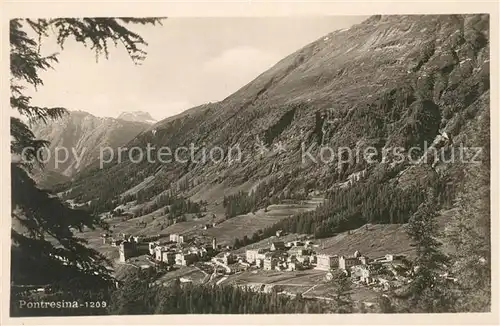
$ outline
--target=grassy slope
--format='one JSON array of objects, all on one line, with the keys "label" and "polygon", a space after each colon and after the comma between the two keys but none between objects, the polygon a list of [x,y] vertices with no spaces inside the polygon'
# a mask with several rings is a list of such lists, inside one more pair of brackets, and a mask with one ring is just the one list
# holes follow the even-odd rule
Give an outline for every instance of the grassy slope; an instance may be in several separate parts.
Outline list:
[{"label": "grassy slope", "polygon": [[[313,240],[314,246],[314,250],[320,253],[335,255],[352,255],[357,250],[369,257],[374,258],[382,256],[388,253],[396,254],[400,253],[409,255],[413,255],[413,248],[410,240],[405,230],[405,225],[395,224],[380,224],[376,225],[368,225],[368,230],[365,226],[348,232],[344,232],[332,237],[317,240]],[[258,242],[241,248],[234,252],[242,255],[247,249],[264,248],[269,247],[271,242],[279,239],[275,237],[271,237]],[[288,234],[279,238],[282,241],[293,241],[305,235],[292,234]]]}]

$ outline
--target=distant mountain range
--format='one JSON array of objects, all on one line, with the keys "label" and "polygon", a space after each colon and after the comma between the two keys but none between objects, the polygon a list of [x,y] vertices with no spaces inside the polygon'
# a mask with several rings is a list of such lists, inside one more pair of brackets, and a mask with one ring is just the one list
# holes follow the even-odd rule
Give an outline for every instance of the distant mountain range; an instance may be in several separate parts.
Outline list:
[{"label": "distant mountain range", "polygon": [[[34,133],[38,138],[50,141],[50,147],[51,158],[47,163],[43,172],[37,175],[37,179],[41,182],[47,182],[51,184],[60,179],[64,180],[80,171],[99,158],[100,148],[108,147],[115,148],[128,142],[150,126],[150,123],[138,121],[130,121],[122,118],[118,119],[105,117],[97,117],[89,113],[82,111],[69,111],[69,113],[60,119],[45,124],[41,123],[33,126],[32,129]],[[54,157],[56,148],[66,148],[69,154],[69,158],[63,162],[56,164]],[[147,118],[151,118],[148,114],[127,116],[126,114],[121,114],[126,118],[130,118],[134,116]],[[73,153],[76,153],[80,160],[80,164]],[[64,151],[60,149],[61,156]]]}]

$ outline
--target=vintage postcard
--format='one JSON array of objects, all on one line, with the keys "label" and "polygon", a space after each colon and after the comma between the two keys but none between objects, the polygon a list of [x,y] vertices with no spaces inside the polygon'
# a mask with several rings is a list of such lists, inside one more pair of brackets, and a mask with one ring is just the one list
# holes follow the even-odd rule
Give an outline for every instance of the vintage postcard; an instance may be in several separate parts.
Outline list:
[{"label": "vintage postcard", "polygon": [[7,324],[34,324],[183,323],[335,324],[348,323],[463,323],[484,324],[498,322],[497,281],[498,247],[493,184],[495,107],[498,103],[498,3],[437,3],[433,9],[424,3],[367,4],[249,3],[183,5],[163,3],[65,4],[6,2],[2,46],[5,61],[2,114],[9,125],[1,139],[10,149],[3,162],[2,208],[10,219],[3,218],[3,322]]}]

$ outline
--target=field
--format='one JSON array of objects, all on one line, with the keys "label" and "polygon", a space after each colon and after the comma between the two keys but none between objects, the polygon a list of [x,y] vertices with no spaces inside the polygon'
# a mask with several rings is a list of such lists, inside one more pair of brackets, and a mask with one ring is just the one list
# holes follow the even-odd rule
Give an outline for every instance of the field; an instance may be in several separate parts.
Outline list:
[{"label": "field", "polygon": [[312,270],[296,271],[268,271],[256,269],[252,269],[241,273],[230,275],[224,284],[232,284],[240,286],[247,286],[255,289],[259,289],[263,286],[267,288],[276,287],[281,291],[285,291],[295,293],[303,293],[315,285],[324,278],[325,272],[323,271]]},{"label": "field", "polygon": [[[229,276],[224,282],[224,284],[231,284],[239,286],[249,287],[255,290],[264,291],[270,291],[273,289],[279,292],[285,292],[293,295],[299,293],[306,297],[324,299],[331,299],[334,288],[334,284],[325,279],[326,272],[312,269],[301,271],[287,271],[283,272],[275,271],[267,271],[255,269]],[[351,297],[356,301],[374,302],[379,294],[372,289],[359,285],[353,284],[352,287]]]}]

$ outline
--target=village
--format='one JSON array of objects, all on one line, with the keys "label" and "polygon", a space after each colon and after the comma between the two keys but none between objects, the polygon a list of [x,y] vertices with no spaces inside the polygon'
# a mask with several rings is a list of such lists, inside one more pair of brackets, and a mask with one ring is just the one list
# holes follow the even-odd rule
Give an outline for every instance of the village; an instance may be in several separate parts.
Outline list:
[{"label": "village", "polygon": [[[138,268],[166,272],[189,266],[195,266],[206,275],[204,283],[221,277],[215,284],[219,284],[234,275],[249,271],[254,274],[259,272],[272,271],[285,275],[291,272],[302,271],[322,275],[321,279],[323,283],[332,282],[334,270],[340,270],[348,276],[354,284],[368,288],[378,292],[398,288],[409,282],[412,271],[405,255],[389,253],[381,257],[371,258],[357,251],[350,255],[334,255],[322,253],[313,239],[300,238],[293,241],[281,241],[282,232],[278,231],[268,247],[248,249],[237,254],[228,246],[219,245],[216,238],[190,237],[178,234],[163,235],[147,236],[136,236],[121,234],[119,239],[114,239],[108,234],[102,234],[103,242],[119,249],[119,262],[125,264],[135,261]],[[188,277],[182,277],[181,282],[192,282]]]}]

